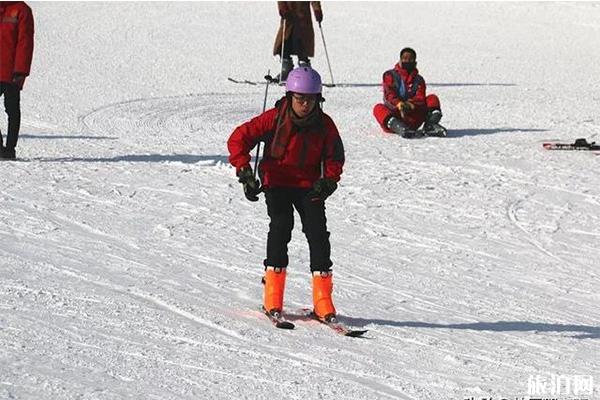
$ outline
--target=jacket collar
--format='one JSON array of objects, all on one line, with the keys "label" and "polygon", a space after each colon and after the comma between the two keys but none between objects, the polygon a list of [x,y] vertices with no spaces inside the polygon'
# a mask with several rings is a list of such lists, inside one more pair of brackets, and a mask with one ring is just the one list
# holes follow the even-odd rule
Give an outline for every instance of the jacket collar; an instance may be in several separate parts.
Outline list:
[{"label": "jacket collar", "polygon": [[410,73],[404,69],[402,68],[401,63],[397,62],[394,68],[400,75],[403,80],[413,80],[419,73],[418,69],[416,68]]}]

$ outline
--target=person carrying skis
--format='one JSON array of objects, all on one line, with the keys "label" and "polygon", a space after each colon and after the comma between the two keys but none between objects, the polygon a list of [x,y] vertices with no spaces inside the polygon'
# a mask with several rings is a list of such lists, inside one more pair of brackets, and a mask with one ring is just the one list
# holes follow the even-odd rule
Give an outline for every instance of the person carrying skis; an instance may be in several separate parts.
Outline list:
[{"label": "person carrying skis", "polygon": [[278,6],[279,14],[281,18],[279,28],[275,40],[273,50],[273,55],[279,55],[281,59],[282,69],[279,76],[275,77],[281,82],[286,81],[288,74],[294,67],[291,55],[298,55],[298,66],[310,66],[310,62],[309,57],[314,57],[314,33],[310,10],[311,5],[313,10],[316,21],[321,24],[323,17],[322,9],[319,1],[288,1],[290,2],[278,1]]},{"label": "person carrying skis", "polygon": [[374,105],[373,113],[377,121],[385,132],[395,133],[407,138],[420,136],[416,131],[424,122],[423,134],[427,136],[446,136],[446,129],[439,124],[442,116],[439,98],[434,94],[426,95],[426,83],[416,67],[416,51],[408,47],[401,50],[400,55],[400,60],[394,67],[383,74],[383,81],[384,103]]},{"label": "person carrying skis", "polygon": [[[270,220],[264,264],[264,311],[271,315],[280,315],[283,308],[284,289],[288,264],[288,248],[294,223],[294,207],[300,216],[304,233],[308,241],[310,254],[310,269],[312,274],[314,315],[325,321],[331,321],[336,312],[332,299],[333,284],[331,266],[329,233],[326,226],[325,201],[336,189],[342,173],[345,160],[343,142],[332,119],[322,111],[322,82],[318,72],[309,67],[300,67],[291,71],[287,79],[285,96],[277,101],[274,108],[270,109],[236,128],[228,139],[229,161],[234,167],[247,199],[256,202],[260,192],[264,190],[268,214]],[[256,179],[250,165],[250,152],[260,140],[265,142],[264,155],[259,165],[262,187]]]},{"label": "person carrying skis", "polygon": [[17,1],[0,1],[0,96],[4,96],[4,107],[8,117],[7,138],[5,147],[0,133],[0,159],[16,159],[15,148],[17,144],[21,121],[20,100],[20,94],[26,78],[29,74],[32,60],[33,48],[34,22],[31,9],[25,2]]}]

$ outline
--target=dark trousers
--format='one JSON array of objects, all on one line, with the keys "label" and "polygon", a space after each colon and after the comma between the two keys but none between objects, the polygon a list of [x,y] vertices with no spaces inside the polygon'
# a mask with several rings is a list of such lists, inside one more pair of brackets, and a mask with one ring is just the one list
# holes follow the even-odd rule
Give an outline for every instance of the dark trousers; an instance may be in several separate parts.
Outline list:
[{"label": "dark trousers", "polygon": [[283,58],[291,59],[291,55],[298,55],[298,61],[309,62],[309,58],[305,54],[302,43],[299,39],[295,38],[293,34],[286,40],[285,39],[284,46]]},{"label": "dark trousers", "polygon": [[311,191],[309,189],[287,188],[274,188],[266,190],[265,195],[268,213],[270,221],[267,243],[267,257],[264,261],[264,266],[287,267],[289,262],[288,255],[288,245],[294,225],[294,207],[300,216],[304,233],[308,241],[310,253],[310,271],[329,271],[331,267],[329,233],[326,227],[325,204],[320,200],[313,201],[311,197],[306,195]]},{"label": "dark trousers", "polygon": [[[0,96],[4,96],[4,105],[5,111],[8,116],[8,122],[6,148],[13,149],[16,147],[20,128],[21,117],[20,104],[20,91],[17,85],[5,82],[0,82]],[[0,144],[2,144],[2,137],[0,132]]]}]

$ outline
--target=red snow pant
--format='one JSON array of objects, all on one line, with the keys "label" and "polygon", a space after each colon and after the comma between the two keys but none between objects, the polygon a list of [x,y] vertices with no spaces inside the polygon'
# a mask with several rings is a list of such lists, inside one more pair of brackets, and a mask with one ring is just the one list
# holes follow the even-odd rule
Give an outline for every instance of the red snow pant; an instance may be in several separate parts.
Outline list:
[{"label": "red snow pant", "polygon": [[392,132],[387,127],[387,122],[392,116],[400,119],[411,129],[417,129],[424,123],[429,110],[441,110],[439,99],[435,94],[426,95],[426,107],[418,107],[413,110],[404,113],[404,117],[402,117],[400,112],[397,108],[391,109],[384,104],[380,103],[375,105],[373,109],[373,114],[377,121],[385,132]]}]

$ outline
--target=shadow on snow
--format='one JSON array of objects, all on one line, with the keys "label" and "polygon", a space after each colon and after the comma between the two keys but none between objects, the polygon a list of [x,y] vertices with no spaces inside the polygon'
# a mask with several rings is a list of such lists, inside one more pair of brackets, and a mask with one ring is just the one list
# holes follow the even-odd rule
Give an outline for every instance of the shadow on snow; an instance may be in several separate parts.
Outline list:
[{"label": "shadow on snow", "polygon": [[111,157],[92,157],[88,158],[80,157],[43,158],[33,159],[35,160],[45,162],[152,162],[156,163],[167,162],[175,162],[187,164],[192,164],[200,162],[206,162],[210,161],[214,163],[228,163],[228,156],[220,155],[200,155],[178,154],[162,155],[164,154],[132,154],[130,155],[126,155]]},{"label": "shadow on snow", "polygon": [[[480,86],[513,87],[518,85],[512,83],[427,83],[427,87],[469,87]],[[378,87],[382,86],[382,82],[376,83],[347,83],[342,82],[336,83],[334,87],[338,87],[342,88],[347,87],[347,88],[358,87]],[[325,84],[331,87],[330,82]]]},{"label": "shadow on snow", "polygon": [[502,133],[511,132],[547,132],[547,129],[533,129],[515,128],[505,127],[503,128],[483,128],[461,129],[448,129],[447,137],[450,138],[481,135]]},{"label": "shadow on snow", "polygon": [[88,140],[115,140],[119,137],[99,136],[75,135],[50,135],[28,134],[20,134],[18,138],[39,139],[65,139]]},{"label": "shadow on snow", "polygon": [[578,333],[572,338],[581,339],[600,339],[600,327],[584,325],[542,323],[536,322],[518,321],[479,322],[469,323],[447,324],[442,324],[412,321],[397,321],[378,319],[369,319],[349,317],[340,315],[339,319],[353,326],[364,327],[371,324],[378,325],[408,328],[446,329],[461,330],[487,331],[496,332],[567,332]]}]

